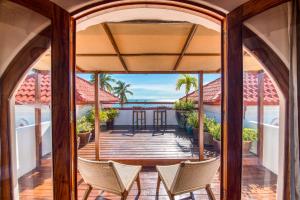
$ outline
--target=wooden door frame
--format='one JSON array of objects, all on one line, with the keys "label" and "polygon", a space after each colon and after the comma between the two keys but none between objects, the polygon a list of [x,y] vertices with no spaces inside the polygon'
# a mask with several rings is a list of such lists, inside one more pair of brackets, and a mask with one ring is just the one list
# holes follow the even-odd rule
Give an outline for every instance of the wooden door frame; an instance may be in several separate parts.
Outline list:
[{"label": "wooden door frame", "polygon": [[[51,54],[64,53],[62,57],[57,54],[56,66],[60,66],[58,62],[68,63],[68,69],[64,68],[65,72],[69,73],[68,76],[61,76],[62,80],[66,80],[70,81],[64,92],[68,93],[63,98],[66,100],[71,98],[73,102],[67,102],[69,106],[61,107],[67,114],[66,114],[71,123],[66,129],[54,127],[55,131],[67,130],[66,135],[71,136],[70,140],[60,140],[60,145],[67,145],[65,146],[53,146],[59,151],[53,151],[56,155],[59,152],[71,152],[65,156],[65,160],[61,159],[61,161],[55,159],[56,167],[54,175],[59,177],[54,178],[54,199],[69,199],[76,198],[76,172],[76,153],[75,148],[76,141],[72,136],[73,131],[75,124],[74,101],[71,86],[74,88],[74,79],[75,73],[72,72],[75,58],[74,44],[75,30],[73,15],[82,16],[86,13],[96,12],[98,10],[89,10],[93,7],[104,6],[104,10],[119,5],[123,4],[127,1],[118,0],[97,2],[79,9],[71,13],[71,14],[49,1],[31,0],[11,0],[11,1],[22,5],[43,15],[52,19],[53,13],[59,14],[64,23],[60,23],[57,18],[56,25],[66,28],[72,32],[62,33],[69,38],[67,41],[58,35],[57,41],[62,42],[64,48],[69,48],[66,53],[63,48],[57,48]],[[49,40],[50,36],[39,43],[44,45],[32,57],[30,49],[34,47],[30,42],[17,54],[0,79],[1,87],[1,117],[0,121],[1,133],[1,185],[2,189],[0,194],[2,199],[12,199],[13,197],[11,174],[10,149],[10,138],[8,108],[10,98],[13,94],[16,86],[34,61],[49,47]],[[163,3],[151,2],[163,6],[174,6],[178,8],[187,9],[194,11],[203,12],[203,10],[208,10],[208,14],[212,17],[216,17],[225,16],[226,21],[237,9],[243,21],[264,11],[281,4],[287,2],[287,0],[250,0],[233,11],[226,16],[221,12],[202,4],[191,1],[186,1],[168,0],[170,1],[159,1],[168,3]],[[222,199],[228,199],[228,197],[234,197],[230,199],[238,199],[238,196],[228,196],[229,194],[225,192],[224,185],[230,191],[240,191],[241,176],[233,176],[229,180],[227,176],[226,185],[221,184],[222,190]],[[222,38],[222,58],[228,53],[225,48],[224,43],[227,38]],[[222,170],[221,182],[225,182],[223,175],[228,175],[229,170],[233,173],[233,169],[232,169]],[[241,161],[241,151],[233,156]],[[278,80],[279,77],[274,73],[274,80],[280,83],[284,80]],[[240,130],[233,133],[228,133],[235,136],[241,134]],[[240,174],[241,168],[240,164],[235,169],[237,169],[236,173]],[[55,28],[52,34],[59,33],[59,28]],[[59,76],[59,70],[56,68],[55,75]],[[133,2],[129,4],[135,6],[138,2]],[[4,88],[3,85],[7,86],[7,84],[12,87]],[[144,4],[149,4],[151,1],[145,1]],[[222,169],[225,168],[222,160]],[[65,171],[67,175],[61,174]],[[31,40],[32,43],[37,37]],[[240,56],[234,59],[241,59]],[[237,186],[232,184],[237,182]],[[24,59],[27,60],[24,65]],[[225,64],[223,59],[221,63]],[[222,104],[226,107],[229,105]],[[229,136],[226,140],[230,140]],[[40,32],[44,34],[48,33]]]}]

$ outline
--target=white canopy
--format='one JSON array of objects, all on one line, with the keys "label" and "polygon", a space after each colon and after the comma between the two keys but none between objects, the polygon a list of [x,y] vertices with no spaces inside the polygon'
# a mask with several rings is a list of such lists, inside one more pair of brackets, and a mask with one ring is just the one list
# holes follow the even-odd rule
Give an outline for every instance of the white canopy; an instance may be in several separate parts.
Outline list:
[{"label": "white canopy", "polygon": [[[131,72],[144,73],[173,72],[179,73],[188,72],[197,72],[201,71],[209,73],[219,72],[221,67],[221,34],[217,31],[203,26],[185,22],[172,22],[148,20],[138,21],[115,22],[96,24],[78,32],[76,36],[76,60],[77,70],[83,72],[95,72],[118,73]],[[262,69],[256,59],[245,53],[244,56],[244,71],[250,71]],[[35,66],[38,68],[43,68],[50,64],[50,57],[48,53],[41,61],[42,64]]]}]

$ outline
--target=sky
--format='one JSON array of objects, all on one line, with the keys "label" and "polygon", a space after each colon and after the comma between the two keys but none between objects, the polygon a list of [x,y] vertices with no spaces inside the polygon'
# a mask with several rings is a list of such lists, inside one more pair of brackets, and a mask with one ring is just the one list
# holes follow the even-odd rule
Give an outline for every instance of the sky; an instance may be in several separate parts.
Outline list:
[{"label": "sky", "polygon": [[[111,76],[116,80],[123,81],[130,85],[130,89],[133,93],[133,96],[128,96],[128,100],[144,100],[165,101],[173,101],[178,99],[185,95],[184,92],[184,87],[179,91],[176,90],[176,83],[177,79],[182,75],[179,74],[112,74]],[[220,77],[220,74],[204,74],[204,85]],[[90,80],[90,74],[79,74],[79,76],[87,80]],[[197,73],[192,75],[193,76],[198,77]],[[191,92],[194,90],[192,88]],[[114,83],[111,84],[114,85]]]}]

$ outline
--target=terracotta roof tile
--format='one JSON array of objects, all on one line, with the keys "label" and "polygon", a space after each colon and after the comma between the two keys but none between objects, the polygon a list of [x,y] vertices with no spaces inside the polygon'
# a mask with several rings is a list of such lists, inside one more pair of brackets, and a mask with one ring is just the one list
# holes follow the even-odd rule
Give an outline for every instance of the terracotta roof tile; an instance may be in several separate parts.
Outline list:
[{"label": "terracotta roof tile", "polygon": [[[25,79],[16,93],[15,98],[16,104],[31,104],[35,103],[35,81],[36,77],[35,74],[29,74]],[[94,84],[77,76],[76,79],[76,104],[92,104],[94,101]],[[51,100],[51,77],[49,73],[42,72],[41,75],[41,96],[40,100],[42,104],[49,104]],[[119,98],[110,93],[100,89],[100,95],[99,100],[102,102],[118,102]]]},{"label": "terracotta roof tile", "polygon": [[[258,92],[257,94],[258,84],[257,73],[248,72],[243,74],[243,91],[244,105],[257,105]],[[204,104],[216,105],[220,105],[221,103],[221,79],[219,78],[205,85],[204,86]],[[265,74],[264,83],[264,105],[279,105],[279,97],[275,88],[269,77]],[[194,100],[194,101],[198,101],[198,91],[195,91],[188,94],[188,98]],[[182,97],[181,99],[185,98],[186,97]]]}]

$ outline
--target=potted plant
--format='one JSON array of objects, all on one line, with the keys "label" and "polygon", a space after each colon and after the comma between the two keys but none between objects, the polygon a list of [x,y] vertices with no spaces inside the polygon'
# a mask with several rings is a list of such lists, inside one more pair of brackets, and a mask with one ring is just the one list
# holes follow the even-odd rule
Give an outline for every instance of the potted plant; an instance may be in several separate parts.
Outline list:
[{"label": "potted plant", "polygon": [[243,128],[243,136],[242,134],[243,142],[243,154],[249,154],[252,143],[252,142],[257,140],[257,133],[254,129],[250,128]]},{"label": "potted plant", "polygon": [[216,120],[209,118],[205,115],[204,116],[204,125],[203,123],[204,128],[203,126],[204,132],[204,138],[205,136],[204,144],[211,145],[213,144],[213,137],[209,132],[208,125],[214,121]]},{"label": "potted plant", "polygon": [[[92,128],[92,137],[94,137],[94,133],[95,127],[94,128],[95,122],[95,109],[91,109],[87,114],[86,117],[88,122],[91,124]],[[108,118],[107,119],[107,115],[106,111],[100,111],[99,114],[100,123],[103,124],[105,124]]]},{"label": "potted plant", "polygon": [[76,126],[77,136],[81,139],[79,139],[81,147],[85,145],[89,142],[91,134],[92,129],[92,124],[87,120],[86,116],[84,116],[77,120]]},{"label": "potted plant", "polygon": [[114,119],[119,115],[119,111],[116,109],[110,108],[112,109],[109,109],[105,111],[107,116],[107,120],[106,123],[107,129],[113,129],[114,123]]},{"label": "potted plant", "polygon": [[[194,141],[198,141],[199,129],[199,125],[198,114],[197,112],[193,112],[189,114],[187,121],[187,125],[191,127],[192,127],[193,131],[193,135]],[[213,120],[211,119],[210,119],[205,116],[204,117],[204,128],[203,126],[204,132],[204,144],[210,145],[213,144],[213,139],[212,135],[208,133],[207,125]]]},{"label": "potted plant", "polygon": [[219,153],[220,153],[221,147],[221,125],[214,119],[206,119],[206,121],[204,125],[205,129],[207,129],[209,133],[213,138],[213,143],[215,150]]},{"label": "potted plant", "polygon": [[174,105],[174,109],[176,110],[176,119],[178,124],[180,128],[186,128],[188,115],[194,110],[194,102],[191,100],[178,100],[180,101],[176,101]]},{"label": "potted plant", "polygon": [[187,120],[187,125],[193,128],[192,129],[192,130],[194,142],[198,141],[199,129],[198,113],[197,112],[193,112],[189,114]]}]

